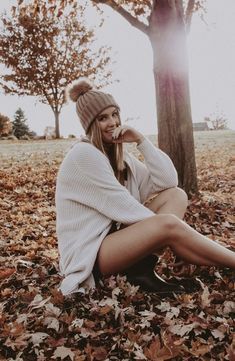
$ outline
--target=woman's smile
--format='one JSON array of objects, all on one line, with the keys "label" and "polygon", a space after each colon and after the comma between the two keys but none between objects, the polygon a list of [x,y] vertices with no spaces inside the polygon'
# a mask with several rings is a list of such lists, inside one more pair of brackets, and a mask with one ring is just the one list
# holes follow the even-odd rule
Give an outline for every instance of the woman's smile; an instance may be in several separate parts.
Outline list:
[{"label": "woman's smile", "polygon": [[114,131],[120,124],[119,112],[117,108],[112,106],[113,107],[109,107],[99,114],[97,118],[99,123],[100,131],[101,129],[102,138],[103,142],[107,143],[111,143],[114,141],[113,140],[112,136]]}]

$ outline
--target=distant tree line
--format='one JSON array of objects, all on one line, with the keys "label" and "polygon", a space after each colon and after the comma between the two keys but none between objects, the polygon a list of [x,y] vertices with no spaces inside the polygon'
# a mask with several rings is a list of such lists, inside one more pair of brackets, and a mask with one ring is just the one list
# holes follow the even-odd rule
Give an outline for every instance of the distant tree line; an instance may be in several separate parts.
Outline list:
[{"label": "distant tree line", "polygon": [[11,122],[10,118],[0,113],[0,138],[8,137],[12,138],[14,137],[18,139],[30,139],[35,137],[36,133],[33,131],[31,131],[27,123],[27,120],[23,111],[20,107],[19,107],[15,113],[13,122]]}]

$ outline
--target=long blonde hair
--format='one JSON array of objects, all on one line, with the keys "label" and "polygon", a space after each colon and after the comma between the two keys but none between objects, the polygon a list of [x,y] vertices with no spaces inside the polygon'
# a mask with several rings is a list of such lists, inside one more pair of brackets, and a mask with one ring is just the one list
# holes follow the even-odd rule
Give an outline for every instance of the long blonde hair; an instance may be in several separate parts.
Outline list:
[{"label": "long blonde hair", "polygon": [[125,165],[123,157],[123,144],[121,143],[112,144],[109,148],[105,147],[105,144],[103,143],[101,131],[99,125],[99,123],[97,119],[95,119],[90,126],[87,133],[87,136],[91,143],[103,153],[107,156],[113,169],[115,175],[119,182],[123,185],[124,185],[125,175]]}]

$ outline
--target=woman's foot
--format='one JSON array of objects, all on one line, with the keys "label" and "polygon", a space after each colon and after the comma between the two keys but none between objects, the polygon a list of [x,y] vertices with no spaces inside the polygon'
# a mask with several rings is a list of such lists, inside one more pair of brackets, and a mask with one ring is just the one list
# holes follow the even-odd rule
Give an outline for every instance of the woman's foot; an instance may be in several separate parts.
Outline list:
[{"label": "woman's foot", "polygon": [[130,275],[126,274],[127,280],[127,281],[136,286],[140,286],[141,289],[148,292],[152,292],[156,293],[160,295],[167,296],[174,294],[172,293],[179,294],[185,293],[185,290],[183,286],[178,283],[171,283],[167,282],[164,280],[152,270],[150,268],[150,270],[142,274]]},{"label": "woman's foot", "polygon": [[154,255],[149,255],[126,270],[122,273],[127,277],[127,281],[134,285],[139,286],[143,290],[149,292],[154,292],[165,296],[169,295],[173,293],[179,294],[180,293],[184,293],[185,291],[184,287],[178,283],[170,283],[166,281],[158,275],[154,270],[156,264],[158,259],[158,257]]}]

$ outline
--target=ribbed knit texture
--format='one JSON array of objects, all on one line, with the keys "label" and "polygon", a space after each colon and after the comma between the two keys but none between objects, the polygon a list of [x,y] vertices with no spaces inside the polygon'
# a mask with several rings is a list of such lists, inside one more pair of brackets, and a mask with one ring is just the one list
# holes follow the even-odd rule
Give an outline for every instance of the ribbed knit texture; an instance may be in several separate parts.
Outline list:
[{"label": "ribbed knit texture", "polygon": [[99,114],[107,108],[111,106],[115,106],[119,109],[118,105],[112,96],[112,95],[98,91],[90,90],[85,93],[79,96],[76,105],[76,110],[82,125],[87,134],[88,129],[91,124]]},{"label": "ribbed knit texture", "polygon": [[117,180],[107,157],[90,143],[79,142],[70,150],[62,163],[58,174],[56,192],[57,230],[61,272],[65,277],[60,288],[64,295],[78,291],[79,287],[91,288],[95,286],[92,271],[100,245],[110,229],[113,220],[127,225],[143,220],[155,214],[142,204],[149,196],[164,189],[178,186],[177,174],[172,162],[166,154],[154,147],[149,140],[145,139],[138,147],[145,159],[145,165],[129,153],[125,153],[125,159],[128,169],[128,177],[126,187],[122,186]]}]

